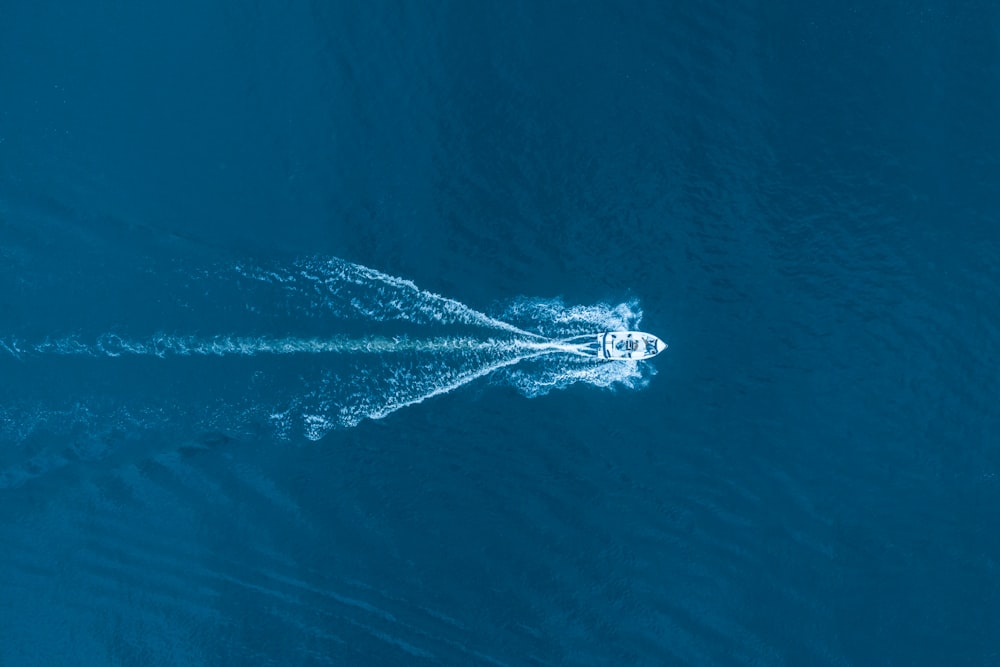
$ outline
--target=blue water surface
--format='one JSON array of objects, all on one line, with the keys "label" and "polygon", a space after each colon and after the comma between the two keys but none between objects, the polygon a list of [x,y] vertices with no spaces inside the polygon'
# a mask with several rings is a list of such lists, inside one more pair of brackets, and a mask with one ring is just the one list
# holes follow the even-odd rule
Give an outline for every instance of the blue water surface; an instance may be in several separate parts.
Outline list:
[{"label": "blue water surface", "polygon": [[[1000,310],[1000,5],[987,2],[355,2],[60,2],[4,3],[0,24],[0,665],[1000,665]],[[377,292],[381,283],[333,277],[330,261],[371,268],[500,319],[517,303],[624,306],[671,348],[610,386],[575,366],[534,361],[488,374],[374,420],[405,385],[432,390],[476,360],[444,354],[396,367],[388,356],[130,354],[129,340],[217,341],[219,336],[320,341],[333,333],[392,342],[483,334],[477,323],[416,320],[418,302]],[[338,412],[331,395],[365,405],[367,418],[310,424]],[[328,298],[357,305],[352,324],[334,318]],[[380,321],[370,311],[394,301],[408,316]],[[385,296],[381,305],[358,301],[344,289]]]}]

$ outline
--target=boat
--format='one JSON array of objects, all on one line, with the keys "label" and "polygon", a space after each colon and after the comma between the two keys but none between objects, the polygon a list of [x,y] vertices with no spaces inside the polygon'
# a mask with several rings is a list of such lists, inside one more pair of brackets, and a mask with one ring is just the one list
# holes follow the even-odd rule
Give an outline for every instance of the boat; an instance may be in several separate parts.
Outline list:
[{"label": "boat", "polygon": [[647,333],[635,331],[618,331],[598,334],[597,338],[598,346],[597,355],[603,359],[642,360],[651,358],[667,348],[667,344],[657,337]]},{"label": "boat", "polygon": [[569,351],[586,356],[596,357],[605,360],[644,360],[652,358],[668,347],[665,342],[654,335],[638,331],[615,331],[596,334],[596,338],[592,335],[578,337],[561,342],[574,346]]}]

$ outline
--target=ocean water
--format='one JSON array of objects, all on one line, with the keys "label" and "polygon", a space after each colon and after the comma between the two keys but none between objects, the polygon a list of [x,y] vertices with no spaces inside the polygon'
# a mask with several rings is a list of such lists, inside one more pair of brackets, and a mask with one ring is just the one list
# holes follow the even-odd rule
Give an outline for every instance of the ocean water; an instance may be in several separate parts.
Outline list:
[{"label": "ocean water", "polygon": [[[1000,225],[1000,9],[992,2],[387,3],[56,2],[4,3],[0,22],[0,665],[1000,665]],[[637,326],[671,344],[652,361],[599,365],[553,343],[582,333]]]}]

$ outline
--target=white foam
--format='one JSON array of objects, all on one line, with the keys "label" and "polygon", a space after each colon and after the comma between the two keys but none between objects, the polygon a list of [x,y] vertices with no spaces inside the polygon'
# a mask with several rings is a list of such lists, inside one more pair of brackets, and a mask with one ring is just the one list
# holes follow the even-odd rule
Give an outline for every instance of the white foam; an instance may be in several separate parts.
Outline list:
[{"label": "white foam", "polygon": [[378,336],[359,338],[340,336],[322,338],[219,336],[210,337],[182,336],[159,333],[145,340],[127,338],[115,333],[101,334],[92,344],[81,341],[79,337],[48,339],[36,344],[22,344],[0,342],[0,346],[19,359],[32,354],[76,355],[96,357],[153,356],[164,358],[170,356],[236,356],[326,354],[382,354],[456,352],[480,350],[506,350],[513,351],[538,348],[537,341],[500,340],[442,336],[425,339],[402,336],[393,338]]},{"label": "white foam", "polygon": [[582,355],[580,346],[558,340],[608,330],[636,329],[643,315],[638,303],[567,305],[560,299],[521,298],[514,301],[496,317],[473,309],[457,301],[420,289],[411,281],[338,259],[309,259],[286,266],[257,267],[244,264],[222,272],[203,272],[199,279],[244,290],[248,310],[255,315],[279,302],[283,312],[321,317],[331,330],[350,322],[371,323],[405,323],[408,336],[253,336],[234,333],[204,336],[160,332],[144,336],[109,331],[88,339],[79,335],[47,338],[36,343],[12,338],[0,339],[0,350],[23,363],[38,355],[67,355],[109,359],[148,357],[168,360],[175,357],[238,357],[272,370],[259,357],[312,355],[323,358],[300,367],[293,387],[285,377],[278,378],[258,400],[257,413],[279,436],[290,437],[297,433],[316,440],[334,429],[352,427],[366,419],[381,419],[401,409],[455,390],[484,377],[513,386],[530,398],[580,382],[597,387],[642,388],[656,371],[649,362],[605,361]]},{"label": "white foam", "polygon": [[471,308],[457,301],[420,288],[412,281],[392,276],[370,268],[334,258],[299,260],[292,269],[257,269],[240,266],[236,267],[238,274],[261,282],[278,284],[287,290],[300,295],[320,295],[323,308],[341,316],[359,315],[373,321],[401,320],[418,324],[463,324],[491,329],[536,339],[544,339],[543,335],[520,328]]},{"label": "white foam", "polygon": [[530,326],[548,337],[566,337],[603,331],[630,330],[637,329],[643,315],[637,301],[616,304],[600,303],[589,305],[566,305],[560,298],[521,298],[515,300],[505,309],[503,317],[524,326]]}]

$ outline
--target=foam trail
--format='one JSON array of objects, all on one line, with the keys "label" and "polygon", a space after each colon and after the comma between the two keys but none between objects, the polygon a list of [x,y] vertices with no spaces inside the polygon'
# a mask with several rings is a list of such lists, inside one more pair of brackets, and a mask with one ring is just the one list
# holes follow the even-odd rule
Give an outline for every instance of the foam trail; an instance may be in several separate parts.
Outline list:
[{"label": "foam trail", "polygon": [[208,338],[159,334],[147,340],[128,339],[116,334],[102,334],[94,344],[88,344],[75,337],[46,340],[36,344],[0,340],[0,348],[19,359],[32,354],[76,355],[97,357],[152,356],[163,358],[170,356],[239,356],[313,354],[374,354],[454,352],[481,350],[563,349],[559,343],[548,344],[532,341],[481,339],[462,337],[439,337],[427,339],[404,337],[380,337],[352,338],[345,336],[303,338],[293,337],[274,338],[262,337],[218,336]]},{"label": "foam trail", "polygon": [[[496,362],[482,367],[467,370],[445,384],[438,386],[416,396],[387,402],[383,405],[367,407],[362,405],[342,408],[339,417],[339,424],[348,427],[355,426],[365,418],[374,420],[381,419],[402,408],[421,403],[427,399],[453,391],[475,380],[526,360],[555,352],[556,350],[544,349],[535,352]],[[327,431],[315,427],[306,434],[312,439],[320,439]],[[322,420],[312,415],[310,421],[314,425],[323,424]]]},{"label": "foam trail", "polygon": [[605,331],[630,330],[638,329],[643,316],[642,310],[635,300],[614,305],[606,303],[598,303],[590,305],[567,305],[561,299],[519,298],[510,303],[504,311],[502,317],[523,327],[529,327],[550,338],[566,338]]},{"label": "foam trail", "polygon": [[418,324],[462,324],[491,329],[538,340],[546,340],[546,336],[514,325],[471,308],[457,301],[417,287],[413,282],[339,259],[299,260],[292,269],[237,266],[237,273],[253,280],[275,285],[296,296],[312,297],[310,308],[318,306],[344,318],[355,316],[371,321],[401,320]]},{"label": "foam trail", "polygon": [[[268,266],[247,265],[186,273],[169,299],[143,292],[146,301],[169,304],[143,321],[129,314],[120,318],[134,327],[86,335],[0,336],[0,359],[19,389],[10,394],[1,438],[44,443],[69,435],[77,442],[105,442],[116,433],[136,431],[135,419],[150,426],[185,423],[189,428],[225,432],[238,431],[245,424],[270,423],[280,435],[320,439],[333,429],[354,427],[365,419],[378,419],[488,377],[532,398],[580,382],[599,387],[642,388],[656,369],[647,362],[597,360],[591,337],[605,330],[637,329],[642,313],[637,302],[569,306],[558,299],[518,299],[494,316],[416,286],[413,282],[339,259],[322,258]],[[161,327],[168,324],[213,330],[304,332],[312,335],[190,335],[164,332]],[[144,323],[146,334],[135,332]]]}]

